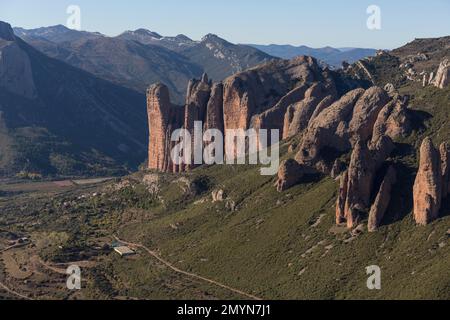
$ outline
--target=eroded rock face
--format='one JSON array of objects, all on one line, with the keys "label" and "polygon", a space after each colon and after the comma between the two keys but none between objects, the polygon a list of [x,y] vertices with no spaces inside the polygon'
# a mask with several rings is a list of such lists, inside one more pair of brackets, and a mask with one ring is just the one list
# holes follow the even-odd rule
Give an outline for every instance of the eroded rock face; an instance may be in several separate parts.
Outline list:
[{"label": "eroded rock face", "polygon": [[391,198],[391,194],[393,186],[396,182],[396,173],[394,167],[390,166],[387,172],[381,185],[376,198],[372,206],[369,214],[368,227],[368,232],[373,232],[377,230],[385,214],[390,202]]},{"label": "eroded rock face", "polygon": [[167,86],[161,84],[157,84],[150,87],[147,91],[147,107],[149,127],[149,143],[148,168],[164,172],[178,172],[179,168],[172,163],[170,153],[172,148],[171,139],[171,134],[175,129],[179,128],[183,125],[184,117],[184,112],[183,108],[171,104],[169,96],[169,92]]},{"label": "eroded rock face", "polygon": [[346,171],[341,175],[340,180],[340,184],[339,189],[336,206],[336,224],[339,225],[345,222],[346,221],[345,214],[345,204],[347,199],[348,189],[348,171]]},{"label": "eroded rock face", "polygon": [[380,112],[374,125],[372,140],[373,143],[378,140],[381,136],[386,135],[394,140],[399,137],[407,135],[410,131],[411,127],[410,122],[407,115],[407,107],[405,103],[398,97],[396,97],[382,108]]},{"label": "eroded rock face", "polygon": [[207,107],[207,111],[205,125],[205,130],[211,129],[215,129],[219,130],[223,132],[224,127],[223,118],[223,83],[217,83],[212,86],[211,92],[211,96],[208,102]]},{"label": "eroded rock face", "polygon": [[445,142],[440,145],[440,147],[441,167],[442,173],[442,199],[447,199],[450,194],[450,147],[449,143]]},{"label": "eroded rock face", "polygon": [[[283,139],[285,139],[296,135],[302,132],[307,129],[309,122],[317,107],[319,103],[323,100],[325,96],[330,90],[320,83],[316,83],[311,86],[306,92],[303,100],[295,104],[291,105],[289,109],[286,113],[284,119],[283,135]],[[320,107],[323,108],[323,105]]]},{"label": "eroded rock face", "polygon": [[303,176],[304,175],[304,171],[302,167],[298,162],[293,159],[288,159],[281,164],[278,173],[278,179],[275,185],[276,185],[277,191],[280,192],[284,191],[289,188],[298,183]]},{"label": "eroded rock face", "polygon": [[346,127],[351,118],[353,110],[355,104],[365,91],[364,89],[356,89],[346,94],[340,99],[324,110],[311,122],[302,140],[300,150],[295,159],[301,164],[307,165],[313,167],[322,157],[321,152],[326,148],[330,148],[342,151],[348,150],[350,147],[349,139],[346,135]]},{"label": "eroded rock face", "polygon": [[336,221],[338,224],[346,222],[348,228],[353,228],[358,224],[362,215],[368,211],[372,194],[374,181],[378,171],[392,151],[394,146],[392,141],[388,136],[384,136],[376,143],[368,148],[367,143],[360,140],[355,144],[348,169],[341,177],[339,192],[336,208]]},{"label": "eroded rock face", "polygon": [[188,85],[186,100],[185,111],[185,119],[184,128],[190,131],[192,131],[194,127],[194,121],[204,121],[206,113],[208,102],[210,98],[211,92],[211,85],[206,74],[204,74],[201,80],[191,80]]},{"label": "eroded rock face", "polygon": [[426,138],[423,142],[420,149],[420,163],[419,168],[414,185],[413,195],[414,213],[414,218],[417,224],[422,225],[426,225],[434,220],[438,217],[441,204],[442,190],[442,185],[441,162],[439,152],[434,146],[431,138]]},{"label": "eroded rock face", "polygon": [[355,105],[352,118],[349,124],[349,134],[353,141],[362,140],[367,140],[372,134],[375,123],[381,110],[390,99],[386,91],[378,87],[372,87],[365,91],[365,92],[360,98]]},{"label": "eroded rock face", "polygon": [[370,199],[374,177],[375,177],[375,166],[372,159],[370,151],[366,144],[360,141],[355,144],[354,150],[352,154],[348,171],[348,177],[347,198],[345,204],[344,213],[347,223],[347,228],[353,228],[359,221],[360,213],[364,212],[370,205]]},{"label": "eroded rock face", "polygon": [[450,64],[447,58],[440,63],[440,64],[434,80],[433,83],[437,88],[443,89],[450,84]]},{"label": "eroded rock face", "polygon": [[260,115],[255,118],[253,122],[253,127],[258,128],[273,129],[277,129],[282,130],[282,138],[284,139],[287,134],[288,126],[285,130],[286,125],[285,124],[284,115],[286,114],[287,110],[292,109],[297,102],[303,100],[308,87],[307,85],[302,85],[292,90],[287,94],[283,97],[280,100],[274,107],[266,111]]}]

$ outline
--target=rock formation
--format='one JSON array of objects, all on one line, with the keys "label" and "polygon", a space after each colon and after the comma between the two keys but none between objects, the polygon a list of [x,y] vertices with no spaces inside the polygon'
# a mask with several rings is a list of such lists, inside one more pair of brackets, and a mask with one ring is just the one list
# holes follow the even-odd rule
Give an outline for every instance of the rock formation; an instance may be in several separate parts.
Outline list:
[{"label": "rock formation", "polygon": [[[194,124],[196,121],[200,121],[204,123],[207,111],[208,102],[210,98],[211,92],[211,83],[210,83],[207,75],[204,73],[201,80],[191,80],[188,85],[185,108],[184,123],[184,128],[190,132],[192,141],[193,143],[194,135]],[[186,166],[182,166],[183,170],[188,170],[194,167],[193,163],[195,162],[191,159],[191,164],[187,164]]]},{"label": "rock formation", "polygon": [[222,133],[224,129],[223,116],[223,83],[217,83],[212,86],[211,92],[211,96],[208,102],[207,107],[207,111],[205,123],[205,130],[211,129],[215,129],[220,130]]},{"label": "rock formation", "polygon": [[433,82],[434,85],[439,88],[442,89],[449,85],[450,81],[450,64],[447,58],[440,63],[440,64],[437,72]]},{"label": "rock formation", "polygon": [[340,180],[339,190],[338,194],[336,206],[336,224],[339,225],[345,222],[346,221],[345,216],[345,205],[347,197],[348,189],[348,171],[346,171],[341,175]]},{"label": "rock formation", "polygon": [[362,140],[367,140],[372,135],[373,129],[379,113],[389,100],[390,100],[388,94],[382,89],[378,87],[372,87],[365,91],[365,92],[357,102],[355,105],[352,118],[349,124],[349,134],[353,141]]},{"label": "rock formation", "polygon": [[[170,136],[174,129],[186,128],[192,135],[195,121],[203,121],[203,130],[217,129],[225,133],[229,129],[248,129],[252,127],[256,129],[262,128],[283,130],[285,113],[289,106],[297,104],[304,100],[306,95],[308,99],[314,99],[318,104],[326,94],[336,96],[336,91],[332,77],[325,71],[320,68],[316,60],[310,57],[299,57],[292,60],[283,60],[273,61],[261,66],[239,73],[228,78],[221,83],[212,84],[207,75],[203,75],[202,79],[190,81],[187,91],[186,102],[183,108],[170,104],[167,87],[160,85],[151,87],[148,91],[148,113],[150,128],[149,168],[163,171],[176,172],[189,170],[193,165],[173,166],[170,160]],[[332,103],[329,98],[320,108],[324,108]],[[309,114],[313,113],[315,109],[311,107]],[[309,117],[302,121],[307,124]]]},{"label": "rock formation", "polygon": [[336,208],[336,221],[338,224],[346,222],[348,228],[352,228],[358,224],[362,216],[369,209],[373,188],[374,181],[378,171],[393,149],[393,142],[389,137],[383,136],[378,142],[369,148],[366,143],[360,140],[355,145],[352,154],[348,170],[341,176],[341,180]]},{"label": "rock formation", "polygon": [[343,97],[321,112],[309,125],[302,140],[300,149],[295,159],[301,164],[307,165],[313,167],[323,156],[323,151],[329,149],[334,149],[342,152],[350,149],[350,143],[346,135],[346,127],[351,118],[354,106],[357,101],[364,94],[364,89],[357,89],[347,93]]},{"label": "rock formation", "polygon": [[417,224],[421,225],[425,225],[435,220],[438,216],[441,204],[442,190],[442,177],[440,156],[438,150],[435,148],[431,139],[428,136],[423,142],[420,149],[420,161],[419,168],[414,185],[413,196],[413,207],[414,218]]},{"label": "rock formation", "polygon": [[384,106],[379,113],[373,129],[372,142],[376,142],[381,136],[386,135],[394,140],[399,137],[404,136],[410,131],[411,127],[410,122],[407,115],[407,106],[398,96]]},{"label": "rock formation", "polygon": [[302,166],[298,164],[298,162],[293,159],[289,159],[281,163],[278,173],[278,179],[275,185],[278,192],[282,192],[289,188],[298,183],[303,176],[304,172]]},{"label": "rock formation", "polygon": [[446,199],[450,194],[450,146],[447,142],[445,142],[440,145],[441,169],[442,171],[442,199]]},{"label": "rock formation", "polygon": [[157,84],[150,87],[147,91],[147,105],[149,128],[149,145],[148,168],[166,172],[178,172],[179,168],[172,163],[170,155],[171,147],[171,133],[176,129],[181,127],[183,124],[184,109],[171,104],[168,89],[165,85]]},{"label": "rock formation", "polygon": [[369,207],[373,181],[375,177],[375,168],[370,153],[370,151],[364,142],[358,141],[355,146],[352,154],[348,171],[348,177],[347,196],[344,208],[344,216],[347,222],[348,228],[351,228],[358,224],[360,215],[362,213]]},{"label": "rock formation", "polygon": [[396,173],[394,167],[390,166],[387,172],[381,185],[375,200],[372,206],[369,214],[368,225],[368,231],[373,232],[377,230],[385,214],[390,202],[391,198],[392,187],[396,182]]},{"label": "rock formation", "polygon": [[[303,100],[295,104],[292,104],[287,111],[284,118],[283,129],[283,139],[285,139],[296,135],[302,132],[307,129],[310,120],[318,106],[330,91],[330,90],[320,83],[316,83],[311,86],[306,92]],[[324,108],[325,102],[320,108]]]}]

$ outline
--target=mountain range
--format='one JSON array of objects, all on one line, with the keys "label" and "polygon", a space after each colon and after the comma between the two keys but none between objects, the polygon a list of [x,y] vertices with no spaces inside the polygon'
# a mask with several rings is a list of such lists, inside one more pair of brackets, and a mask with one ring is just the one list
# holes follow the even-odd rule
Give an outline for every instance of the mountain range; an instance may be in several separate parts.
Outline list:
[{"label": "mountain range", "polygon": [[61,25],[34,29],[13,28],[3,21],[0,25],[0,98],[0,175],[7,175],[35,173],[47,175],[100,175],[111,174],[135,168],[145,160],[148,135],[146,119],[145,94],[147,87],[156,82],[167,84],[173,103],[183,105],[188,84],[191,78],[198,78],[206,72],[213,81],[221,81],[229,76],[263,63],[280,59],[247,45],[233,44],[213,34],[208,34],[198,42],[183,35],[168,37],[143,29],[125,32],[115,37],[109,37],[97,32],[75,31]]},{"label": "mountain range", "polygon": [[207,35],[200,41],[194,41],[183,35],[172,37],[163,37],[157,33],[142,29],[134,31],[127,31],[116,37],[108,37],[101,34],[72,30],[59,25],[50,27],[27,30],[20,28],[14,28],[15,33],[37,49],[49,56],[66,62],[71,65],[82,69],[102,78],[138,91],[144,93],[148,86],[158,81],[166,83],[171,90],[173,100],[182,103],[190,79],[201,76],[204,72],[208,73],[212,78],[219,81],[235,73],[275,58],[249,46],[233,44],[222,39],[215,35]]},{"label": "mountain range", "polygon": [[249,45],[268,54],[277,57],[285,59],[291,59],[297,56],[304,55],[312,56],[326,64],[334,68],[340,68],[344,61],[351,64],[363,58],[376,55],[377,49],[366,48],[335,48],[331,47],[313,48],[306,46],[278,45],[274,44],[266,45],[261,45],[251,44]]},{"label": "mountain range", "polygon": [[121,171],[126,167],[136,167],[145,157],[146,140],[143,134],[147,127],[145,111],[145,96],[139,92],[116,85],[59,60],[46,56],[15,35],[9,24],[0,21],[0,175],[12,175],[19,172],[67,175],[94,174],[110,174]]}]

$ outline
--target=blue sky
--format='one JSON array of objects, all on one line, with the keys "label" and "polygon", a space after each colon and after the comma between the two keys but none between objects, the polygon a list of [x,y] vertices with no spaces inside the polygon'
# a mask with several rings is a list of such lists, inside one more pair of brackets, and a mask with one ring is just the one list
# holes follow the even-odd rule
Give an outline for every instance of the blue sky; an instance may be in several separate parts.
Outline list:
[{"label": "blue sky", "polygon": [[[450,0],[276,0],[191,0],[124,0],[0,0],[0,20],[6,21],[15,26],[30,28],[66,23],[68,17],[66,10],[69,5],[80,5],[82,30],[98,31],[108,35],[116,35],[125,30],[131,30],[143,27],[167,35],[174,35],[182,33],[194,39],[199,39],[207,33],[214,33],[232,42],[241,43],[306,45],[316,47],[330,46],[347,47],[396,48],[416,38],[450,35]],[[366,10],[369,5],[377,5],[381,8],[382,30],[371,31],[366,27],[367,15]]]}]

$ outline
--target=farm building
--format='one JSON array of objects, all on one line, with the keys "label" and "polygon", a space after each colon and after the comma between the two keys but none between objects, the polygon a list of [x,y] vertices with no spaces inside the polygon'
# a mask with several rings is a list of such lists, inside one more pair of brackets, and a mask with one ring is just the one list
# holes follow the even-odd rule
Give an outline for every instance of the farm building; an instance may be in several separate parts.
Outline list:
[{"label": "farm building", "polygon": [[133,255],[136,253],[133,250],[126,246],[117,246],[119,247],[114,247],[114,251],[117,253],[122,257],[131,256],[129,255]]}]

